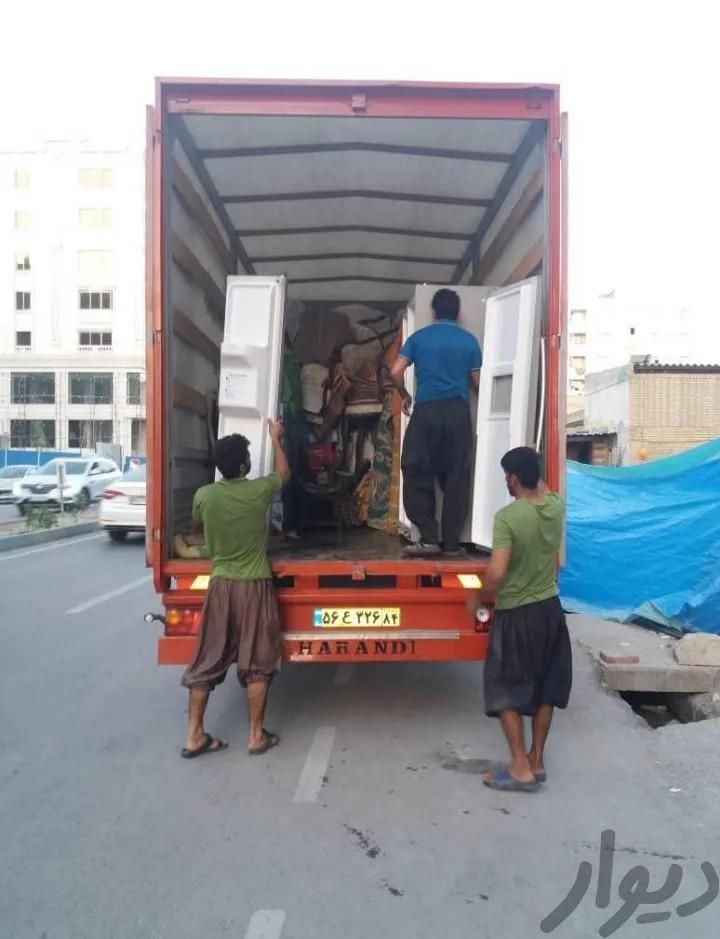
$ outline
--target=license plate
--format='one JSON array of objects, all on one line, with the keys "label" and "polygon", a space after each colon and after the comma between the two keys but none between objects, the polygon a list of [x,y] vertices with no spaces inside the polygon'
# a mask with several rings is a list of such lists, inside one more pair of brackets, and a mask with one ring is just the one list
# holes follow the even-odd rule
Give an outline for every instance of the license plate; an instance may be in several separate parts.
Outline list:
[{"label": "license plate", "polygon": [[146,497],[131,497],[130,504],[137,505],[146,505]]},{"label": "license plate", "polygon": [[320,628],[395,627],[401,626],[401,608],[320,608],[313,611],[313,626]]}]

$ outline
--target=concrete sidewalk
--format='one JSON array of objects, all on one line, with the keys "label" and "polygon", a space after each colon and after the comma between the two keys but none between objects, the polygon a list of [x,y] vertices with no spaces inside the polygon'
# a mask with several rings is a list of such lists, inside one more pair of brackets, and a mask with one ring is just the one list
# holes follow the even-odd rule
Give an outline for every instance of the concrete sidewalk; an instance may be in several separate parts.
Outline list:
[{"label": "concrete sidewalk", "polygon": [[99,521],[86,521],[38,531],[29,531],[0,537],[0,553],[10,552],[15,550],[72,538],[101,530]]},{"label": "concrete sidewalk", "polygon": [[599,666],[603,683],[610,690],[665,693],[706,693],[720,690],[720,668],[714,666],[682,665],[675,659],[674,650],[678,640],[668,635],[635,625],[615,622],[582,615],[573,615],[568,619],[572,622],[576,639],[590,652]]}]

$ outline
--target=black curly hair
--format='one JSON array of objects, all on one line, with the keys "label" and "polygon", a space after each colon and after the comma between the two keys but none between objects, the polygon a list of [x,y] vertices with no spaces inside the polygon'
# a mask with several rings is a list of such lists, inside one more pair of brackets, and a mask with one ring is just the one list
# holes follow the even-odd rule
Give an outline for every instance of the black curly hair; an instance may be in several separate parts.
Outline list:
[{"label": "black curly hair", "polygon": [[250,466],[249,439],[239,434],[232,434],[218,440],[215,447],[215,462],[222,475],[226,479],[235,479],[247,474]]}]

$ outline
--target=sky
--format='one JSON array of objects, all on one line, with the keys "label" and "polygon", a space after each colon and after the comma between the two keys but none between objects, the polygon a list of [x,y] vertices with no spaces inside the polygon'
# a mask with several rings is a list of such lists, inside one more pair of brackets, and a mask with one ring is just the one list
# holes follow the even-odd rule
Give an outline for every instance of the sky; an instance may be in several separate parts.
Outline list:
[{"label": "sky", "polygon": [[638,308],[669,305],[699,312],[710,328],[720,317],[716,278],[720,200],[719,60],[711,5],[698,2],[508,0],[489,4],[467,0],[366,0],[353,4],[315,0],[229,3],[216,0],[145,0],[145,4],[25,0],[4,10],[5,40],[0,66],[4,98],[0,146],[3,150],[31,137],[88,137],[133,142],[144,135],[144,105],[152,101],[154,76],[268,77],[560,83],[563,108],[570,113],[570,304],[581,305],[610,288]]}]

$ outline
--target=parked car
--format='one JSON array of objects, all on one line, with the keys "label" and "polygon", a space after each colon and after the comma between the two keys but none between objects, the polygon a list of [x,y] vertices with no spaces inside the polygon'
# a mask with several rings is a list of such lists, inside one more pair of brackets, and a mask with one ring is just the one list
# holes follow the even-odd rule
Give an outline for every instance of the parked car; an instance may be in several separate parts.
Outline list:
[{"label": "parked car", "polygon": [[107,532],[110,539],[117,542],[123,541],[130,532],[144,533],[146,529],[146,465],[139,465],[126,471],[120,480],[114,483],[103,493],[100,511],[100,523]]},{"label": "parked car", "polygon": [[[103,458],[66,458],[52,460],[37,468],[23,480],[16,484],[14,489],[15,501],[19,511],[23,515],[30,508],[43,506],[56,507],[63,505],[74,505],[81,509],[87,507],[90,503],[99,499],[108,485],[120,479],[122,475],[120,469],[114,461]],[[65,480],[62,496],[58,487],[58,464],[65,464]]]},{"label": "parked car", "polygon": [[36,467],[29,465],[16,465],[14,466],[6,466],[0,470],[0,503],[11,503],[15,501],[13,493],[15,485],[23,481],[30,470],[31,471]]}]

